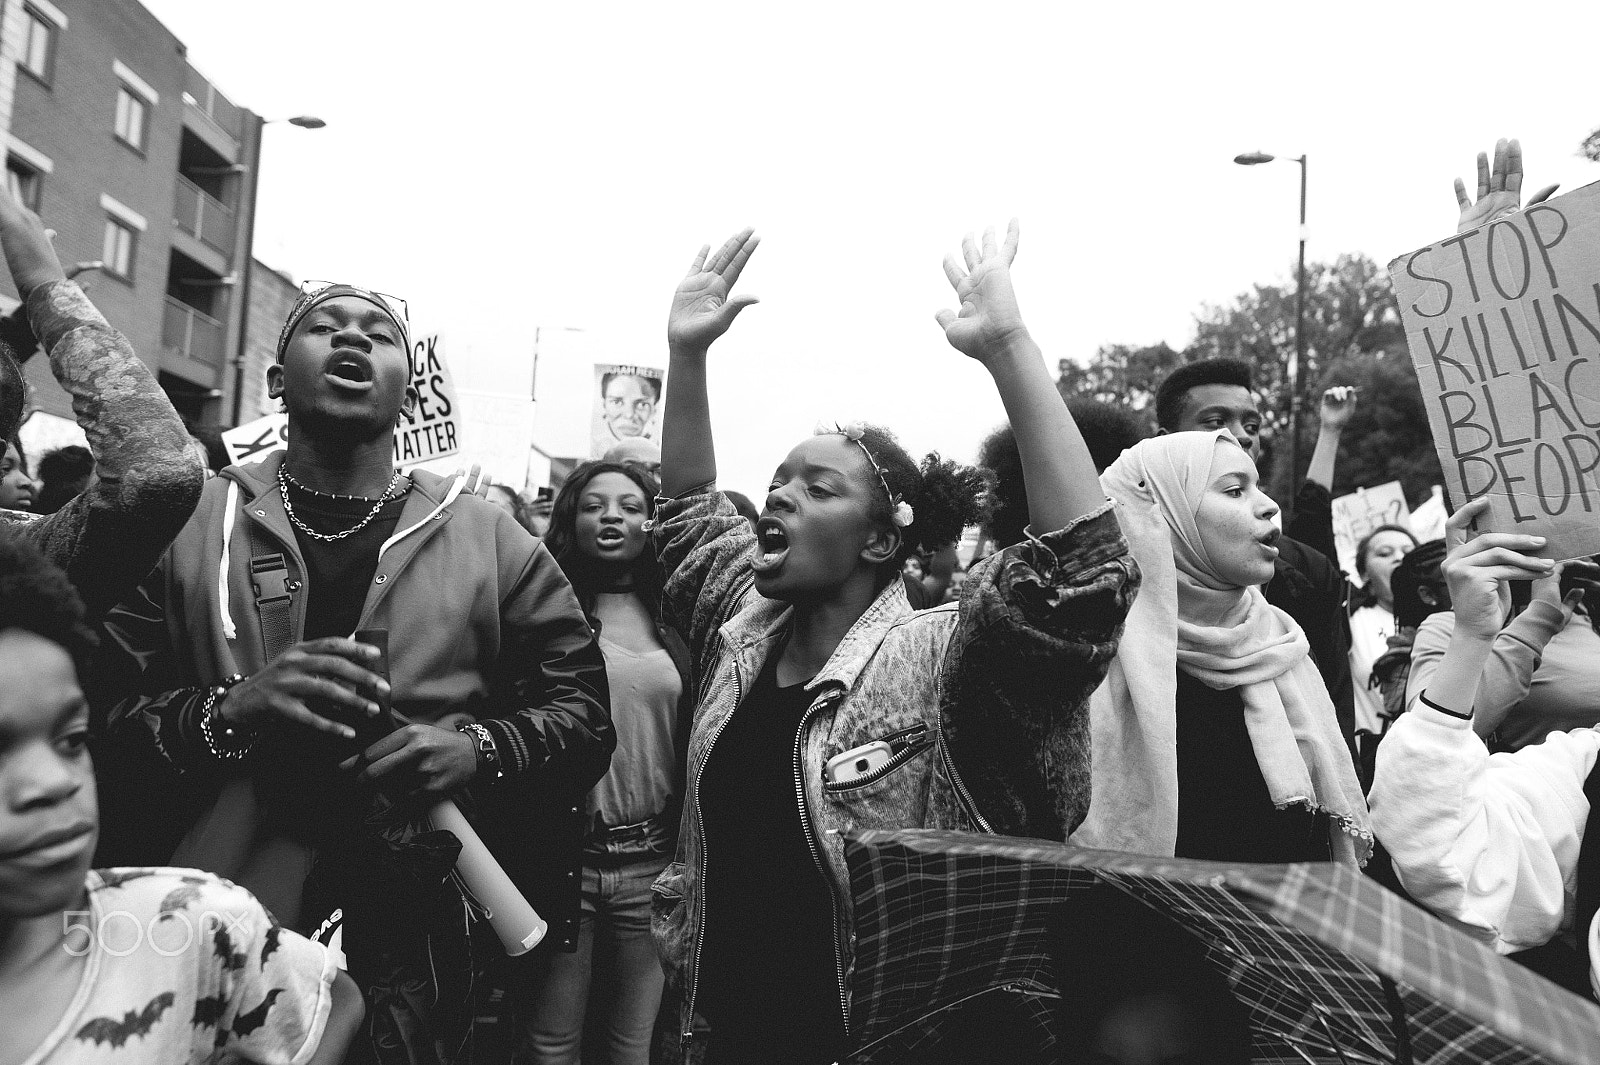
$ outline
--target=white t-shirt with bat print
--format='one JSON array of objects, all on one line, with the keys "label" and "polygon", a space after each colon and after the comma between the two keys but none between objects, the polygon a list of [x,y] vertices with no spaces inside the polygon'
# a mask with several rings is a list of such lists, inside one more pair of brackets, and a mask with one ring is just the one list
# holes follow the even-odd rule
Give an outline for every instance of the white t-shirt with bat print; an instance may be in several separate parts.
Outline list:
[{"label": "white t-shirt with bat print", "polygon": [[337,966],[326,948],[280,926],[249,892],[211,874],[185,869],[126,868],[91,871],[87,879],[89,909],[64,913],[62,949],[87,954],[87,963],[71,1003],[54,1029],[24,1065],[147,1065],[304,1062],[316,1052],[329,1015]]}]

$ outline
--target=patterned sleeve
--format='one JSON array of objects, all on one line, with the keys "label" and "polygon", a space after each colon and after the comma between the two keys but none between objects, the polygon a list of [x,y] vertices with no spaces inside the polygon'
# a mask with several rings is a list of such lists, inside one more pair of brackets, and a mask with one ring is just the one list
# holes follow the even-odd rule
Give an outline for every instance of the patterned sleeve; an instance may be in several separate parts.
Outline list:
[{"label": "patterned sleeve", "polygon": [[659,498],[652,528],[653,542],[666,577],[662,607],[667,620],[688,644],[697,669],[705,669],[705,657],[718,630],[754,592],[752,561],[757,541],[748,521],[739,514],[725,495],[714,490],[673,499]]},{"label": "patterned sleeve", "polygon": [[281,926],[248,891],[212,877],[196,878],[197,894],[189,909],[199,912],[210,943],[199,952],[198,994],[194,1025],[205,1024],[214,1030],[214,1046],[228,1052],[227,1060],[239,1060],[267,1065],[292,1065],[310,1060],[320,1043],[332,1008],[332,986],[339,972],[329,949]]},{"label": "patterned sleeve", "polygon": [[1138,586],[1138,569],[1109,503],[1060,530],[1018,544],[989,557],[970,574],[961,602],[952,653],[946,660],[941,716],[948,747],[977,805],[998,833],[1064,839],[1086,816],[1089,799],[1089,695],[1101,681],[1115,653],[1127,612]]},{"label": "patterned sleeve", "polygon": [[121,334],[112,328],[73,282],[62,280],[38,286],[27,297],[28,318],[48,355],[55,378],[71,396],[75,415],[95,458],[96,484],[52,515],[22,527],[19,534],[35,543],[54,563],[63,568],[84,599],[91,618],[97,618],[136,586],[187,521],[198,501],[205,477],[186,429],[153,374]]}]

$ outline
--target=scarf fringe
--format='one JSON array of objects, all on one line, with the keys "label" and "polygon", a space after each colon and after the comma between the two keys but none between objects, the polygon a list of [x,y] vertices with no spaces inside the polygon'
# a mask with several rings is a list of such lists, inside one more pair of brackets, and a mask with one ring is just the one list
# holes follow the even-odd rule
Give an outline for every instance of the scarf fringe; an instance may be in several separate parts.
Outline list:
[{"label": "scarf fringe", "polygon": [[1297,796],[1274,804],[1277,809],[1286,810],[1292,807],[1302,807],[1312,813],[1325,814],[1336,828],[1360,841],[1358,862],[1363,869],[1370,860],[1375,842],[1375,835],[1368,829],[1364,828],[1355,818],[1339,813],[1326,805],[1317,803],[1314,799],[1304,796]]}]

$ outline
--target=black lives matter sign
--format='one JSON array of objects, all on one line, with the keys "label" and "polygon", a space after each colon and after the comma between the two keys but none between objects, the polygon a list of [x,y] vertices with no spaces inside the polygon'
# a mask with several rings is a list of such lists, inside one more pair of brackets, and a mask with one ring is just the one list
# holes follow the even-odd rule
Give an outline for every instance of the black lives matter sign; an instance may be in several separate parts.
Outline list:
[{"label": "black lives matter sign", "polygon": [[438,334],[428,334],[413,340],[411,358],[411,385],[415,398],[414,404],[402,417],[395,431],[395,464],[405,466],[454,454],[460,450],[460,408]]},{"label": "black lives matter sign", "polygon": [[1546,556],[1564,559],[1600,553],[1600,187],[1600,182],[1402,256],[1390,263],[1391,277],[1447,485],[1455,506],[1483,496],[1492,502],[1479,530],[1535,534],[1549,537]]}]

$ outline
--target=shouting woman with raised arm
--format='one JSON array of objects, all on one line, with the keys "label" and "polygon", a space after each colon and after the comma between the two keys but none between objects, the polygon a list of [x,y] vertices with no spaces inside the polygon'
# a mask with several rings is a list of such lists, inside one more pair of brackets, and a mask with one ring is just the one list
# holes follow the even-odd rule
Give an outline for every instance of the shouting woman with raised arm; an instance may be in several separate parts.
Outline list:
[{"label": "shouting woman with raised arm", "polygon": [[978,475],[930,455],[918,465],[884,428],[856,423],[821,432],[795,446],[777,467],[754,531],[716,487],[706,380],[707,349],[754,298],[730,293],[758,242],[749,230],[699,254],[675,295],[669,323],[670,371],[663,435],[663,492],[653,532],[666,575],[665,610],[689,643],[701,689],[689,746],[689,800],[675,864],[658,880],[655,934],[670,976],[682,984],[684,1039],[696,1010],[710,1021],[712,1062],[830,1062],[848,1050],[849,891],[841,831],[868,828],[935,827],[1062,839],[1083,819],[1089,801],[1087,698],[1106,670],[1138,579],[1082,441],[1021,319],[1009,275],[1018,239],[1014,222],[1002,246],[991,232],[944,265],[961,307],[937,315],[950,343],[990,371],[1017,434],[1032,517],[1029,538],[974,567],[960,603],[913,614],[898,573],[909,550],[952,539],[978,515]]}]

